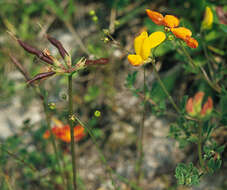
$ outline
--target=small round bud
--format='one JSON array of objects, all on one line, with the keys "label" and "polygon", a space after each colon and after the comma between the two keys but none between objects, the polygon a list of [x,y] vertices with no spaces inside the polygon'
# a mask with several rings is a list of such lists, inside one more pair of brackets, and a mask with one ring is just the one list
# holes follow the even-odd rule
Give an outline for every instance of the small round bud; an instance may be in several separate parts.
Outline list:
[{"label": "small round bud", "polygon": [[49,109],[53,110],[56,109],[56,104],[52,102],[50,103],[48,103],[48,105]]},{"label": "small round bud", "polygon": [[101,116],[101,112],[97,110],[94,112],[94,116],[96,117],[100,117]]},{"label": "small round bud", "polygon": [[90,16],[94,16],[96,14],[94,10],[90,10],[89,13]]},{"label": "small round bud", "polygon": [[165,27],[164,29],[166,32],[170,32],[170,28],[169,27]]},{"label": "small round bud", "polygon": [[93,16],[92,19],[95,23],[96,22],[98,21],[98,17],[97,16]]},{"label": "small round bud", "polygon": [[173,35],[169,35],[168,38],[168,40],[172,41],[173,39],[174,41],[174,36]]}]

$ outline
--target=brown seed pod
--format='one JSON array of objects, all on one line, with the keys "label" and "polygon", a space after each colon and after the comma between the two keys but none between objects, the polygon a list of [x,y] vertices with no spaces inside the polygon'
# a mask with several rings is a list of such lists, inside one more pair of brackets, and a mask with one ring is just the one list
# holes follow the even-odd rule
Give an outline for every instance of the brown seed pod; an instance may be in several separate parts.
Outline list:
[{"label": "brown seed pod", "polygon": [[98,58],[100,59],[92,60],[86,60],[85,65],[103,65],[108,63],[109,61],[109,59],[107,58]]},{"label": "brown seed pod", "polygon": [[57,73],[53,71],[49,71],[51,72],[46,72],[37,74],[35,77],[28,81],[28,84],[30,84],[38,80],[46,78],[51,76]]},{"label": "brown seed pod", "polygon": [[37,56],[38,58],[49,64],[53,65],[53,64],[52,60],[44,55],[43,52],[37,49],[22,41],[18,39],[17,40],[21,47],[23,47],[25,51],[26,51]]},{"label": "brown seed pod", "polygon": [[49,40],[49,42],[57,48],[59,52],[63,59],[64,59],[67,54],[69,57],[69,55],[61,43],[61,42],[54,38],[48,35],[46,35],[48,40]]}]

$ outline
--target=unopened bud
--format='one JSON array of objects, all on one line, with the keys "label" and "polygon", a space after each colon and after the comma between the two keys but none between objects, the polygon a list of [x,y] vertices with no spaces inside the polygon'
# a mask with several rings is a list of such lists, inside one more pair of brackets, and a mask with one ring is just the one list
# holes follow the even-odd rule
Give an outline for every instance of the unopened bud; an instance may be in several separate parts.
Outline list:
[{"label": "unopened bud", "polygon": [[89,13],[90,16],[94,16],[96,14],[94,10],[90,10]]},{"label": "unopened bud", "polygon": [[92,17],[92,19],[95,23],[96,22],[98,21],[98,17],[96,15]]},{"label": "unopened bud", "polygon": [[201,25],[202,29],[210,29],[212,27],[213,21],[213,15],[212,11],[210,7],[206,7],[206,8],[203,21],[202,22],[202,27]]},{"label": "unopened bud", "polygon": [[96,118],[97,117],[100,117],[101,116],[101,112],[97,110],[96,110],[94,114]]}]

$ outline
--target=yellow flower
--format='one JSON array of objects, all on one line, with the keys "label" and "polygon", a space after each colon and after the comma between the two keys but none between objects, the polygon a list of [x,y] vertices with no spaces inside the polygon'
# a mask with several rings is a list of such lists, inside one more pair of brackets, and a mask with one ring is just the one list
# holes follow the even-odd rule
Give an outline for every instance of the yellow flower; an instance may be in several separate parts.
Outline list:
[{"label": "yellow flower", "polygon": [[213,14],[210,7],[206,7],[204,18],[202,22],[202,29],[210,29],[212,27],[213,19]]},{"label": "yellow flower", "polygon": [[151,49],[156,47],[164,41],[166,37],[165,33],[159,31],[153,33],[148,36],[148,33],[145,31],[135,38],[134,42],[134,46],[135,52],[137,54],[132,54],[128,55],[128,61],[134,66],[139,66],[147,62],[150,55]]}]

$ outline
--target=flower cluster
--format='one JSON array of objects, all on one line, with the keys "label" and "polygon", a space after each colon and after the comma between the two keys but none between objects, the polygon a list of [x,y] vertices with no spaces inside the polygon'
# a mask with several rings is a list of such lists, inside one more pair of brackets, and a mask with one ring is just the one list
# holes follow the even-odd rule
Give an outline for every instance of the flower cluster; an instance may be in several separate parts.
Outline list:
[{"label": "flower cluster", "polygon": [[[47,130],[43,135],[44,140],[45,139],[48,139],[50,137],[51,133],[56,137],[56,138],[68,143],[72,140],[71,139],[70,126],[69,125],[66,125],[62,126],[55,126],[50,130],[52,131]],[[78,141],[82,139],[85,135],[84,128],[82,126],[78,125],[74,127],[74,137],[75,141]]]},{"label": "flower cluster", "polygon": [[166,15],[164,16],[158,12],[147,9],[146,8],[146,12],[149,17],[154,23],[158,25],[162,25],[170,29],[170,30],[175,36],[176,37],[183,40],[188,46],[192,48],[196,48],[198,47],[198,43],[195,39],[190,36],[192,36],[192,32],[188,29],[184,27],[178,27],[180,22],[178,18],[172,15]]},{"label": "flower cluster", "polygon": [[150,61],[149,59],[150,53],[152,48],[154,48],[160,44],[164,41],[166,37],[165,33],[159,31],[153,33],[148,36],[148,33],[145,31],[143,31],[140,35],[135,38],[134,43],[135,54],[129,54],[128,57],[129,62],[134,66],[139,66],[149,62]]},{"label": "flower cluster", "polygon": [[188,114],[192,117],[194,117],[203,118],[207,116],[212,112],[213,106],[213,101],[211,97],[210,96],[208,97],[206,102],[204,104],[202,108],[202,102],[205,94],[203,93],[205,92],[197,92],[194,97],[189,98],[186,105],[186,110]]}]

